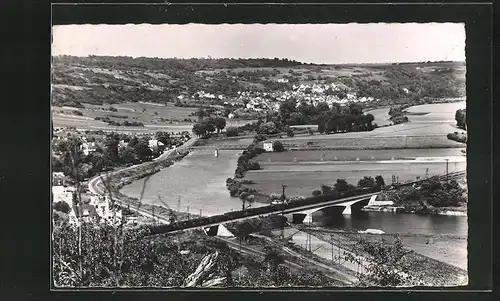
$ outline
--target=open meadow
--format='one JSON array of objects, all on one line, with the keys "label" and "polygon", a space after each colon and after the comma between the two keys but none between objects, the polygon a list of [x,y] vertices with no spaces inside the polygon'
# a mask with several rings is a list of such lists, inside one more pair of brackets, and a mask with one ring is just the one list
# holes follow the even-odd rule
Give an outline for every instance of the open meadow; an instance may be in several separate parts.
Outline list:
[{"label": "open meadow", "polygon": [[[418,177],[423,179],[428,173],[429,176],[436,175],[443,175],[446,171],[446,164],[444,161],[436,162],[428,162],[402,163],[395,160],[393,163],[389,162],[384,164],[363,162],[354,162],[330,164],[319,165],[305,164],[307,165],[298,164],[290,166],[290,164],[264,166],[262,170],[256,171],[250,171],[245,175],[244,179],[253,181],[255,183],[247,186],[255,189],[264,194],[281,193],[282,189],[282,185],[287,185],[287,194],[292,195],[311,196],[313,190],[320,189],[323,184],[331,186],[335,183],[337,179],[344,179],[349,183],[354,185],[365,176],[369,176],[374,177],[378,175],[382,176],[386,182],[390,184],[392,175],[397,176],[400,182],[404,182],[414,180]],[[449,172],[461,171],[466,169],[466,162],[454,162],[449,164]]]},{"label": "open meadow", "polygon": [[351,184],[356,185],[358,180],[366,176],[374,177],[381,174],[388,184],[393,175],[397,176],[400,182],[414,180],[418,177],[423,178],[427,175],[431,176],[445,173],[446,169],[445,157],[450,158],[449,165],[449,172],[466,170],[466,159],[462,154],[460,148],[434,149],[395,149],[383,151],[377,150],[296,151],[289,151],[282,153],[264,153],[256,157],[255,161],[259,162],[261,170],[247,172],[244,179],[251,180],[256,184],[247,185],[265,194],[281,192],[281,185],[287,185],[287,194],[294,195],[310,196],[313,190],[320,189],[322,184],[333,185],[337,179],[344,179]]},{"label": "open meadow", "polygon": [[[430,104],[410,107],[406,110],[411,113],[422,114],[424,115],[408,115],[410,122],[401,124],[377,128],[372,131],[329,134],[302,135],[291,138],[287,137],[280,139],[284,144],[293,147],[300,147],[307,145],[320,148],[324,147],[344,149],[349,148],[422,148],[449,147],[463,147],[464,145],[446,138],[446,134],[462,130],[456,128],[455,114],[456,110],[465,108],[466,104],[465,101],[452,103]],[[377,109],[369,112],[373,112],[376,122],[384,122],[387,109]],[[311,124],[310,128],[315,128]]]}]

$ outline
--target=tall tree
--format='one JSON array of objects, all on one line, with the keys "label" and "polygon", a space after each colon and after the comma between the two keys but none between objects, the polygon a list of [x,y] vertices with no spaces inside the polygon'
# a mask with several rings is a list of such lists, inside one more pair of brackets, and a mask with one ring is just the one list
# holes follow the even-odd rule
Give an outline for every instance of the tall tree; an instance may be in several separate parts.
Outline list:
[{"label": "tall tree", "polygon": [[147,138],[140,138],[138,142],[133,148],[136,155],[139,161],[143,162],[151,160],[152,156],[152,151],[149,147],[149,142]]},{"label": "tall tree", "polygon": [[155,138],[159,141],[163,143],[164,145],[168,145],[170,141],[170,136],[168,132],[165,132],[159,131],[155,133]]},{"label": "tall tree", "polygon": [[115,133],[112,133],[107,135],[104,142],[105,148],[105,153],[106,159],[110,162],[114,163],[118,162],[118,157],[119,159],[118,152],[118,147],[120,139],[119,135]]},{"label": "tall tree", "polygon": [[224,129],[226,125],[226,121],[225,118],[219,117],[217,117],[213,119],[213,124],[214,124],[216,128],[219,133]]},{"label": "tall tree", "polygon": [[375,178],[376,184],[380,189],[382,187],[385,186],[385,182],[382,176],[381,175],[377,175]]},{"label": "tall tree", "polygon": [[206,125],[203,123],[197,123],[193,125],[193,129],[192,130],[195,135],[199,137],[205,136],[207,133]]}]

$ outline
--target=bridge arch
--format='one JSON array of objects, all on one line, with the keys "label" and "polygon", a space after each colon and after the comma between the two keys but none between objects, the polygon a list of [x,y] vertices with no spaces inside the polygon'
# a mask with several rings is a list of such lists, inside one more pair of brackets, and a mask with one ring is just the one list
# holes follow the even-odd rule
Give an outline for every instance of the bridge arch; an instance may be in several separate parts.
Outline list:
[{"label": "bridge arch", "polygon": [[361,199],[347,202],[339,204],[332,204],[321,206],[292,213],[292,219],[293,223],[303,223],[307,219],[312,219],[312,214],[318,211],[326,209],[337,209],[340,214],[347,215],[353,214],[351,213],[361,211],[362,208],[370,203],[374,199],[376,198],[376,194],[374,197]]}]

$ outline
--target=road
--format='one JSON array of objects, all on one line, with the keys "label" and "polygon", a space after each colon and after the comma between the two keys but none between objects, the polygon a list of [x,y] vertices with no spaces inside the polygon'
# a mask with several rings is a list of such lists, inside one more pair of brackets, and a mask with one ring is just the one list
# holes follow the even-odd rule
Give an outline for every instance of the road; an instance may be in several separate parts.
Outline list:
[{"label": "road", "polygon": [[[181,151],[190,147],[199,139],[197,138],[192,138],[186,142],[182,145],[175,149],[170,149],[166,151],[155,160],[156,162],[168,159],[169,157],[177,151]],[[101,176],[97,176],[88,181],[88,188],[90,192],[94,194],[103,196],[105,193],[103,189],[99,185],[101,181]],[[118,170],[109,173],[109,174],[102,176],[102,178],[112,176],[124,171],[130,170],[151,162],[146,162],[139,164],[135,165]],[[131,206],[130,210],[134,211],[140,214],[148,217],[152,217],[152,215],[143,210],[139,208],[132,208]],[[114,200],[118,203],[122,204],[121,200]]]}]

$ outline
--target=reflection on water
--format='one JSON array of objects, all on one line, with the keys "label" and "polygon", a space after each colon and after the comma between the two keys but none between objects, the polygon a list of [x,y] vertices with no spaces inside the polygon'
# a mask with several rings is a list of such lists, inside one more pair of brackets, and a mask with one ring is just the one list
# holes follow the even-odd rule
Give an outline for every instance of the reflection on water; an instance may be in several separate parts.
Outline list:
[{"label": "reflection on water", "polygon": [[361,230],[372,229],[378,229],[388,233],[404,233],[421,234],[438,235],[442,234],[466,236],[468,231],[467,217],[459,216],[428,216],[412,214],[406,214],[382,212],[356,212],[351,215],[333,214],[326,211],[319,211],[313,215],[313,221],[316,225],[334,229],[338,229],[349,228]]}]

